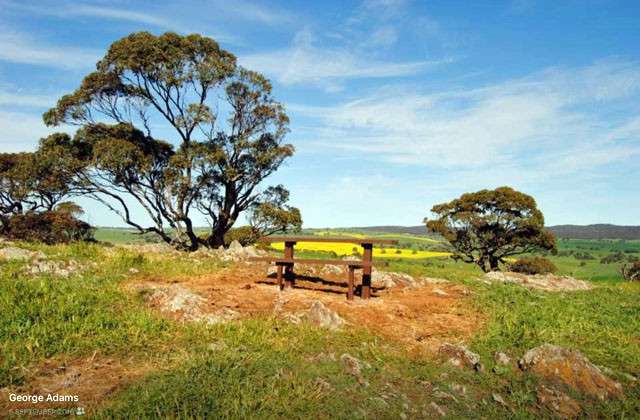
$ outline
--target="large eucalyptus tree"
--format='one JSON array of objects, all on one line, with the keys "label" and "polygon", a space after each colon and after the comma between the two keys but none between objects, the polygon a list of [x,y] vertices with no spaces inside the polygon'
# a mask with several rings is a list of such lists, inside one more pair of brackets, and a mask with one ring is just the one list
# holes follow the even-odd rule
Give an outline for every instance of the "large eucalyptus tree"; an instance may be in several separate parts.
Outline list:
[{"label": "large eucalyptus tree", "polygon": [[[73,139],[43,142],[43,147],[65,145],[69,151],[67,158],[84,162],[78,166],[76,181],[86,194],[103,203],[141,233],[154,232],[165,241],[183,249],[194,250],[201,246],[213,247],[224,244],[224,235],[245,211],[260,208],[260,204],[276,204],[285,211],[284,216],[291,216],[292,207],[283,207],[282,194],[274,195],[272,188],[259,189],[262,181],[274,172],[294,151],[293,145],[283,143],[290,123],[282,105],[273,98],[271,83],[260,74],[240,67],[234,55],[224,50],[212,39],[195,34],[184,36],[169,32],[158,36],[140,31],[114,42],[94,71],[86,76],[77,90],[61,98],[55,106],[43,115],[46,125],[74,124],[80,126]],[[194,225],[194,212],[202,214],[210,226],[207,235],[197,235]],[[132,203],[143,208],[148,218],[135,218]],[[279,225],[280,230],[302,224],[298,212],[293,224]]]}]

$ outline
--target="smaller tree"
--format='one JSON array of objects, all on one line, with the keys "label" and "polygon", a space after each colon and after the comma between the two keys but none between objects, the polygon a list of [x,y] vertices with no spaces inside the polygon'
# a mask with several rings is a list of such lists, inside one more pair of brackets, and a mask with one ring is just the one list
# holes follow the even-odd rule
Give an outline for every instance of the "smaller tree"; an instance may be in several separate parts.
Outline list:
[{"label": "smaller tree", "polygon": [[636,262],[622,265],[621,272],[625,280],[634,281],[640,281],[640,261],[634,261]]},{"label": "smaller tree", "polygon": [[282,233],[290,231],[300,231],[303,222],[299,208],[288,205],[289,195],[289,191],[282,185],[278,185],[267,188],[256,202],[252,206],[249,211],[248,217],[250,225],[261,236],[265,236],[277,233]]},{"label": "smaller tree", "polygon": [[485,272],[499,270],[499,264],[504,264],[506,257],[539,250],[557,250],[554,234],[544,229],[544,217],[532,197],[508,187],[501,187],[494,190],[482,190],[477,192],[464,194],[451,202],[435,205],[431,211],[438,217],[433,220],[425,220],[428,229],[441,235],[450,242],[454,249],[453,259],[476,264]]}]

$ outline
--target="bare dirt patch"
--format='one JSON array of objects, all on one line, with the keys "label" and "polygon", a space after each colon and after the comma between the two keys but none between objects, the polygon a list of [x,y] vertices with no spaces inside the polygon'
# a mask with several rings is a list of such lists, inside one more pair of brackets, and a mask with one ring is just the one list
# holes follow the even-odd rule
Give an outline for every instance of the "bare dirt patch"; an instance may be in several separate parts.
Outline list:
[{"label": "bare dirt patch", "polygon": [[[0,412],[8,413],[12,409],[37,408],[37,409],[52,408],[94,407],[109,396],[148,373],[153,369],[151,365],[132,360],[119,360],[110,358],[95,356],[67,361],[50,359],[34,370],[26,385],[4,388],[0,390],[1,399]],[[28,402],[10,402],[8,396],[13,393],[23,395],[40,395],[46,399],[48,395],[67,396],[77,396],[79,401],[45,401],[36,403]]]},{"label": "bare dirt patch", "polygon": [[221,314],[234,313],[232,320],[260,316],[275,316],[296,322],[305,317],[314,302],[319,301],[346,321],[344,328],[363,327],[377,334],[403,343],[412,348],[426,349],[435,353],[440,344],[446,341],[463,341],[480,328],[482,320],[478,312],[474,311],[469,301],[469,292],[464,286],[452,284],[445,281],[394,281],[393,287],[385,287],[382,281],[374,289],[374,298],[367,300],[356,299],[350,302],[346,300],[346,280],[342,273],[325,270],[322,277],[305,276],[297,280],[293,288],[282,291],[278,289],[273,278],[268,276],[268,266],[261,264],[238,264],[211,274],[184,279],[148,278],[131,285],[136,288],[148,289],[147,296],[159,296],[172,288],[193,293],[198,298],[182,300],[191,306],[180,310],[172,310],[172,299],[149,300],[150,305],[175,319],[188,320],[198,319],[207,321],[212,317],[217,320]]}]

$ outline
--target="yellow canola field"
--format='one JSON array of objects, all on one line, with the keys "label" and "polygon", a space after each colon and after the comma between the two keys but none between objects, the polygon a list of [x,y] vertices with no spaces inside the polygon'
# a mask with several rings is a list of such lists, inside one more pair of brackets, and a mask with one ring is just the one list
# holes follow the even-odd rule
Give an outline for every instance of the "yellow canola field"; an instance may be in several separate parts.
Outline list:
[{"label": "yellow canola field", "polygon": [[[374,238],[380,238],[403,239],[412,240],[433,243],[440,243],[440,241],[430,238],[413,235],[403,234],[376,234]],[[338,231],[339,232],[329,231],[319,231],[314,234],[321,236],[348,237],[361,239],[371,237],[371,235],[366,235],[358,233],[354,233]]]},{"label": "yellow canola field", "polygon": [[[298,242],[295,246],[295,250],[315,251],[334,252],[340,256],[351,255],[354,251],[354,247],[357,252],[362,253],[362,248],[356,244],[342,243],[327,243],[305,242]],[[379,258],[392,258],[419,259],[450,256],[449,252],[439,252],[418,250],[414,255],[413,250],[407,249],[399,249],[400,253],[397,253],[398,248],[386,248],[382,249],[374,247],[373,252],[373,256]],[[271,247],[277,250],[284,250],[284,242],[276,242],[271,244]]]}]

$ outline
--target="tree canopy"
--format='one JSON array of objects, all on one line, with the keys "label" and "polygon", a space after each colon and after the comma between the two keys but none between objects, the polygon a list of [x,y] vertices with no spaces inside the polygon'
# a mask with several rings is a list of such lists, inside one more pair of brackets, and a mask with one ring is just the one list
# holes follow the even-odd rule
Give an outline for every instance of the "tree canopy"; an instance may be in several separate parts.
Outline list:
[{"label": "tree canopy", "polygon": [[[158,36],[139,31],[113,43],[104,57],[97,63],[96,70],[85,77],[78,89],[60,99],[55,107],[46,112],[43,117],[47,125],[73,124],[81,126],[73,138],[58,134],[43,141],[42,150],[65,149],[65,159],[75,170],[75,181],[85,194],[103,203],[141,233],[154,232],[165,241],[183,249],[194,250],[201,246],[218,246],[224,244],[224,236],[242,213],[249,210],[261,220],[260,226],[268,233],[299,226],[299,210],[286,205],[288,194],[281,185],[275,188],[286,193],[274,194],[272,189],[259,190],[261,182],[273,173],[294,151],[293,145],[284,143],[289,121],[283,106],[273,98],[271,83],[260,74],[240,67],[234,55],[224,50],[212,39],[195,34],[184,36],[169,32]],[[200,213],[211,227],[209,233],[199,238],[194,231],[194,214]],[[141,207],[150,221],[136,219],[130,208],[132,202]]]},{"label": "tree canopy", "polygon": [[460,197],[449,202],[436,205],[431,210],[437,217],[432,220],[425,219],[428,229],[441,235],[450,242],[454,249],[454,258],[470,263],[476,263],[484,272],[497,270],[500,263],[505,263],[505,258],[512,256],[537,250],[555,250],[556,244],[554,234],[544,229],[544,218],[533,197],[508,187],[501,187],[494,190],[482,190],[477,192],[464,194]]}]

